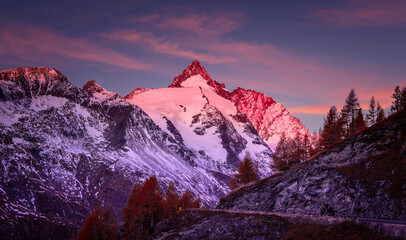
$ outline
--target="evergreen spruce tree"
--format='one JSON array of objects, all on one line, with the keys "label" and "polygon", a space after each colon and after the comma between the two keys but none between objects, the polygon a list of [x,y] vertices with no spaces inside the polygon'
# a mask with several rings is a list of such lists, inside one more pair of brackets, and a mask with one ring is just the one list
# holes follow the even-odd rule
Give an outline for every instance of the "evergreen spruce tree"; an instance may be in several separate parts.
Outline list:
[{"label": "evergreen spruce tree", "polygon": [[381,106],[379,102],[377,102],[377,114],[376,123],[380,123],[381,122],[385,119],[385,115],[384,111]]},{"label": "evergreen spruce tree", "polygon": [[403,87],[401,94],[400,103],[400,110],[406,110],[406,87]]},{"label": "evergreen spruce tree", "polygon": [[357,116],[355,120],[355,132],[359,132],[365,130],[367,128],[366,125],[362,111],[362,109],[359,109],[357,115]]},{"label": "evergreen spruce tree", "polygon": [[83,226],[79,232],[76,238],[78,240],[110,240],[119,239],[120,235],[118,226],[115,221],[111,210],[107,210],[103,211],[98,203],[93,211],[91,215],[87,217],[85,222]]},{"label": "evergreen spruce tree", "polygon": [[295,137],[292,142],[292,155],[290,164],[291,166],[296,165],[302,161],[303,159],[304,161],[304,151],[305,151],[303,142],[302,137],[300,133],[296,133]]},{"label": "evergreen spruce tree", "polygon": [[357,111],[360,107],[357,96],[354,89],[351,89],[351,90],[346,100],[346,104],[344,105],[342,110],[341,112],[346,124],[346,136],[348,136],[354,133],[355,131],[355,119],[357,115]]},{"label": "evergreen spruce tree", "polygon": [[370,126],[374,125],[376,122],[377,113],[376,106],[376,102],[374,96],[372,96],[372,97],[369,104],[369,109],[367,115],[367,119],[369,127]]},{"label": "evergreen spruce tree", "polygon": [[339,114],[336,107],[332,106],[326,116],[323,128],[321,135],[320,144],[325,150],[334,146],[341,141],[342,129],[342,118],[340,118]]},{"label": "evergreen spruce tree", "polygon": [[276,171],[284,171],[289,169],[290,167],[288,163],[289,154],[288,153],[289,149],[288,142],[285,132],[283,132],[279,141],[272,155],[273,163],[271,164],[271,168]]},{"label": "evergreen spruce tree", "polygon": [[394,113],[398,112],[401,108],[402,94],[399,86],[396,86],[392,95],[393,100],[391,108],[391,112]]},{"label": "evergreen spruce tree", "polygon": [[242,161],[240,163],[238,167],[238,173],[234,175],[234,178],[232,178],[230,184],[230,188],[233,189],[246,184],[258,180],[259,178],[256,167],[255,166],[249,155],[246,155]]}]

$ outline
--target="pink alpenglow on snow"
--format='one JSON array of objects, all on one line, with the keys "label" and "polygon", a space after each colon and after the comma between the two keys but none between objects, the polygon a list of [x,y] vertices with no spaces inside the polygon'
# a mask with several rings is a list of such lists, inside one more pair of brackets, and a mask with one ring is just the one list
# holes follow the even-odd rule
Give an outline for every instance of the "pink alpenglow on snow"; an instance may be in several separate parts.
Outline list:
[{"label": "pink alpenglow on snow", "polygon": [[[168,88],[184,88],[199,87],[202,89],[209,89],[227,100],[227,104],[231,103],[237,107],[238,111],[246,115],[251,122],[261,138],[273,149],[277,144],[284,131],[287,137],[294,138],[298,132],[301,136],[310,135],[306,127],[302,124],[298,118],[292,116],[282,104],[278,103],[268,96],[260,92],[238,88],[231,93],[226,89],[224,84],[221,84],[211,78],[199,61],[195,60],[178,76],[174,78],[172,83]],[[132,93],[125,97],[129,100],[131,99],[130,95],[135,93]],[[134,99],[133,104],[140,104]],[[138,94],[139,90],[132,91]],[[148,106],[141,106],[143,109]]]}]

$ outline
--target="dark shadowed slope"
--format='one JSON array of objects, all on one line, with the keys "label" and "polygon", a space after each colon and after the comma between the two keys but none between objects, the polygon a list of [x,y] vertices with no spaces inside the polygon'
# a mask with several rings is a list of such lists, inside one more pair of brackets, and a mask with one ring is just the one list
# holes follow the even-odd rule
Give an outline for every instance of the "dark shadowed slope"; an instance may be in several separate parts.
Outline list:
[{"label": "dark shadowed slope", "polygon": [[322,153],[310,160],[286,172],[267,178],[256,183],[242,188],[221,199],[218,209],[227,209],[263,211],[339,216],[364,217],[390,219],[406,219],[406,134],[406,112],[402,112],[388,118],[387,120],[353,136],[331,150]]}]

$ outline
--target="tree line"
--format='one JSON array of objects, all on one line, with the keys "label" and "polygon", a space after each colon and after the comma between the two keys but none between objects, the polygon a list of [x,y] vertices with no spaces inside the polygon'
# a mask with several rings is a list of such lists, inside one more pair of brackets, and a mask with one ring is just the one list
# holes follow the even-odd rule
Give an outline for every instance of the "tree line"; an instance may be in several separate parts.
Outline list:
[{"label": "tree line", "polygon": [[[329,110],[324,120],[324,123],[318,134],[313,134],[312,136],[296,134],[294,138],[288,138],[283,132],[273,154],[273,163],[270,167],[276,171],[285,171],[323,150],[332,148],[345,139],[365,129],[383,121],[386,118],[384,110],[374,96],[372,96],[369,104],[369,108],[365,113],[361,107],[354,89],[351,89],[343,107],[340,112],[336,106],[332,106]],[[396,86],[392,95],[393,100],[391,107],[391,114],[406,110],[406,86],[401,91],[399,86]]]},{"label": "tree line", "polygon": [[97,204],[91,215],[87,217],[84,224],[80,230],[76,238],[77,240],[94,239],[108,240],[121,239],[146,239],[153,234],[155,226],[161,221],[175,217],[178,212],[186,208],[200,208],[200,198],[195,199],[189,190],[185,191],[182,196],[179,195],[174,183],[171,181],[165,192],[165,197],[161,196],[159,184],[155,176],[151,176],[143,184],[137,183],[134,186],[123,210],[124,232],[120,234],[119,228],[111,209],[104,210]]}]

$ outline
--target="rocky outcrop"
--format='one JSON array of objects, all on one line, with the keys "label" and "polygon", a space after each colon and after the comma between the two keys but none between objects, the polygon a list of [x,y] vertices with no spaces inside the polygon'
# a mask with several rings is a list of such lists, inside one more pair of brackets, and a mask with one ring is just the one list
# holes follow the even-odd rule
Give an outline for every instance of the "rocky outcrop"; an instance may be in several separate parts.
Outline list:
[{"label": "rocky outcrop", "polygon": [[306,127],[302,124],[298,118],[292,116],[284,106],[265,94],[252,90],[247,90],[240,88],[236,88],[230,95],[231,98],[234,104],[238,107],[239,111],[246,115],[247,117],[252,123],[261,138],[272,148],[276,146],[283,132],[288,138],[295,139],[296,134],[300,134],[303,139],[305,135],[311,136],[310,135]]},{"label": "rocky outcrop", "polygon": [[175,218],[167,221],[162,221],[155,229],[153,239],[238,239],[278,239],[286,233],[288,229],[288,222],[282,218],[275,216],[268,216],[257,214],[241,214],[235,213],[203,211],[195,212],[186,211]]},{"label": "rocky outcrop", "polygon": [[258,211],[338,216],[390,219],[406,219],[406,168],[406,112],[402,112],[388,118],[383,122],[353,136],[334,148],[324,152],[301,164],[287,171],[262,180],[254,184],[242,188],[221,199],[218,208],[222,209],[249,210]]}]

